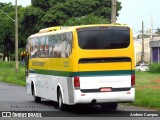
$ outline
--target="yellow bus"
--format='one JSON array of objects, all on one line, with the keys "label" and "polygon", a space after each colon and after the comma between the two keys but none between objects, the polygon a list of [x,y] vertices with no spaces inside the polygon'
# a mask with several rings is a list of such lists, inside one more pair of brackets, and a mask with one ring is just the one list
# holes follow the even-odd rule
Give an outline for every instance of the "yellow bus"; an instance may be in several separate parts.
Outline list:
[{"label": "yellow bus", "polygon": [[40,102],[42,98],[49,99],[57,102],[60,109],[63,110],[66,105],[85,104],[99,104],[103,110],[108,109],[116,109],[119,103],[129,102],[133,102],[135,98],[135,86],[134,54],[133,39],[131,30],[128,26],[120,24],[98,24],[96,25],[87,25],[67,27],[52,27],[43,29],[39,31],[40,32],[30,36],[27,41],[26,52],[27,50],[28,56],[26,62],[26,75],[27,93],[33,95],[35,102]]}]

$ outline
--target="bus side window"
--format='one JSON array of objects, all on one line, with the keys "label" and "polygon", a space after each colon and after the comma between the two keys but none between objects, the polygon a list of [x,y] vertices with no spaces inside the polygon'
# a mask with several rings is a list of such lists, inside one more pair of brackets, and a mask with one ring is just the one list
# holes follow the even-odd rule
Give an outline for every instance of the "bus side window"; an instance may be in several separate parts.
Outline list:
[{"label": "bus side window", "polygon": [[72,32],[67,33],[67,37],[66,35],[67,39],[67,47],[66,51],[67,57],[69,57],[72,51],[72,45],[73,41],[71,40],[73,40],[72,36]]}]

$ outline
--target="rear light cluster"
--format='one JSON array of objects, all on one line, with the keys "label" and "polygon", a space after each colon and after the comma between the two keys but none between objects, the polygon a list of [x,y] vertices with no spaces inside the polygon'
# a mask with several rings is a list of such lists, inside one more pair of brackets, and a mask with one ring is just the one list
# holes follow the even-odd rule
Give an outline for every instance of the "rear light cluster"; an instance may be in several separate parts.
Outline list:
[{"label": "rear light cluster", "polygon": [[78,31],[81,29],[79,28],[75,29]]},{"label": "rear light cluster", "polygon": [[131,77],[131,86],[134,87],[135,83],[135,74],[132,74]]},{"label": "rear light cluster", "polygon": [[74,88],[76,89],[80,89],[80,80],[79,76],[75,76],[77,77],[74,77]]},{"label": "rear light cluster", "polygon": [[[79,76],[75,76],[77,77],[74,77],[74,88],[76,89],[80,89],[80,80]],[[134,87],[135,83],[135,74],[132,74],[131,77],[131,86]]]}]

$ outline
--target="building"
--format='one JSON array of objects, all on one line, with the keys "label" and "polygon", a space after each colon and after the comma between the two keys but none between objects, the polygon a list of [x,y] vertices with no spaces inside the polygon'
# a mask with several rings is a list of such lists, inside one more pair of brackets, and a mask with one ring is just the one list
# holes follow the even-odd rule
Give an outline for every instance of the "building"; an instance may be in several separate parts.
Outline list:
[{"label": "building", "polygon": [[[135,58],[135,64],[142,62],[141,58],[142,60],[142,39],[134,39],[134,44]],[[144,38],[144,62],[148,64],[150,63],[150,49],[149,44],[150,38]]]},{"label": "building", "polygon": [[160,37],[157,39],[149,42],[149,45],[151,49],[151,63],[156,62],[160,62]]}]

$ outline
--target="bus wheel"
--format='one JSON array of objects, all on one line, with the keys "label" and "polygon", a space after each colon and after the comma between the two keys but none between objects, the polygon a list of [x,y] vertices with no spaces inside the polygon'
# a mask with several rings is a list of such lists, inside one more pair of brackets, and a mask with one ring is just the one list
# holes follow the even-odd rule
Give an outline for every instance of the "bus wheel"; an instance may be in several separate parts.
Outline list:
[{"label": "bus wheel", "polygon": [[37,102],[37,103],[41,101],[41,97],[37,97],[35,94],[35,90],[33,86],[33,97],[35,102]]},{"label": "bus wheel", "polygon": [[101,107],[102,111],[115,110],[117,109],[118,105],[118,103],[103,103],[105,104],[101,104]]},{"label": "bus wheel", "polygon": [[58,95],[57,93],[58,101],[58,108],[63,111],[64,109],[65,111],[65,106],[63,102],[62,94],[60,90],[58,90]]}]

